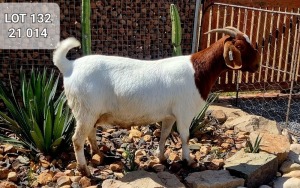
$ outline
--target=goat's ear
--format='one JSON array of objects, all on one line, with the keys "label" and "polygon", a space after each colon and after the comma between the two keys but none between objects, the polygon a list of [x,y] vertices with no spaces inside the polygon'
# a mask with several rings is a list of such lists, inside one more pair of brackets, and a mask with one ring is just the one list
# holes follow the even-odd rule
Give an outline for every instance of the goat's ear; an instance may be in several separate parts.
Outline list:
[{"label": "goat's ear", "polygon": [[224,50],[223,55],[225,62],[226,66],[232,69],[240,69],[242,67],[242,63],[241,54],[239,50],[235,47],[231,41],[226,41],[224,45]]}]

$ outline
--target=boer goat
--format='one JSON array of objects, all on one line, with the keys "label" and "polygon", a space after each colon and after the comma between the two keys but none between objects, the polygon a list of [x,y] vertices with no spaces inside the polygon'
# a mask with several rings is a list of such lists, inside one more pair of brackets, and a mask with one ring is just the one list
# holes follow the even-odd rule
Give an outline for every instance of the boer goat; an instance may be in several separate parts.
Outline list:
[{"label": "boer goat", "polygon": [[80,46],[80,42],[74,38],[68,38],[59,44],[53,55],[53,62],[63,74],[65,93],[70,107],[77,123],[75,132],[72,138],[79,171],[88,176],[91,175],[86,163],[84,152],[84,143],[87,138],[93,153],[99,152],[96,140],[96,124],[111,124],[126,128],[144,125],[162,121],[161,135],[157,152],[159,159],[163,161],[165,142],[175,121],[182,140],[182,157],[190,163],[192,162],[189,155],[188,141],[189,137],[189,127],[193,118],[204,105],[210,91],[220,74],[224,71],[232,69],[239,69],[243,71],[255,72],[259,67],[259,56],[257,51],[251,44],[247,35],[232,27],[228,27],[220,29],[214,29],[207,33],[219,32],[228,34],[207,48],[195,54],[150,61],[115,56],[95,55],[89,55],[72,61],[67,59],[66,55],[70,49]]}]

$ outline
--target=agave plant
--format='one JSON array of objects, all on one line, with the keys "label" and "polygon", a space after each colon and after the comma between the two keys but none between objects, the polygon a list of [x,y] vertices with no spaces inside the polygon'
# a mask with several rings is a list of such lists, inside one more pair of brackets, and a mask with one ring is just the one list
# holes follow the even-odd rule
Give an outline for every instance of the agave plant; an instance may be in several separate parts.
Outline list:
[{"label": "agave plant", "polygon": [[198,130],[199,130],[205,126],[205,124],[204,120],[205,114],[207,110],[211,103],[212,104],[219,96],[219,94],[213,93],[214,94],[210,94],[207,100],[205,105],[201,110],[197,116],[193,118],[193,119],[190,126],[190,133],[193,134]]},{"label": "agave plant", "polygon": [[54,154],[61,148],[64,146],[70,146],[71,142],[71,137],[74,127],[74,119],[69,109],[66,104],[66,98],[63,92],[59,95],[57,93],[57,89],[59,76],[55,76],[55,72],[52,70],[50,74],[47,74],[47,70],[45,68],[43,72],[32,70],[29,79],[26,78],[25,72],[21,70],[21,91],[20,96],[22,102],[18,101],[10,81],[10,93],[0,81],[0,99],[2,99],[7,109],[8,113],[0,112],[0,117],[2,120],[2,124],[0,126],[10,130],[15,133],[16,138],[7,137],[4,135],[0,135],[0,139],[5,142],[9,142],[13,144],[18,144],[30,149],[34,152],[42,152],[46,154]]},{"label": "agave plant", "polygon": [[260,137],[259,133],[257,136],[254,144],[249,140],[246,141],[246,145],[244,151],[247,153],[259,153],[260,151],[260,145],[262,138],[263,137]]}]

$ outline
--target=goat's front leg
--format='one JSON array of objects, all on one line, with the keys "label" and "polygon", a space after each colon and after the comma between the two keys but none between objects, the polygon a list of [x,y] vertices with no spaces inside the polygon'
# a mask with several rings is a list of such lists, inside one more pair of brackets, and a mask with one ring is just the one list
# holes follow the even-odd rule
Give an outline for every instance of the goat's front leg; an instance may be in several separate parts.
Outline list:
[{"label": "goat's front leg", "polygon": [[77,123],[74,135],[73,135],[72,139],[74,147],[75,155],[77,162],[77,169],[83,174],[81,175],[91,176],[90,170],[88,169],[86,161],[84,154],[84,144],[86,139],[91,131],[91,128],[87,126],[83,126],[85,125],[80,121],[77,121]]},{"label": "goat's front leg", "polygon": [[175,118],[171,117],[173,118],[168,118],[163,120],[162,123],[161,133],[158,147],[155,153],[158,158],[159,156],[160,162],[162,162],[166,160],[164,154],[165,148],[165,144],[166,140],[170,133],[172,128],[175,121]]},{"label": "goat's front leg", "polygon": [[177,122],[177,128],[181,138],[182,142],[182,159],[186,159],[188,163],[188,165],[190,165],[194,162],[193,161],[190,156],[190,150],[188,146],[189,138],[189,125],[190,125],[189,121],[182,121],[182,119],[178,119]]}]

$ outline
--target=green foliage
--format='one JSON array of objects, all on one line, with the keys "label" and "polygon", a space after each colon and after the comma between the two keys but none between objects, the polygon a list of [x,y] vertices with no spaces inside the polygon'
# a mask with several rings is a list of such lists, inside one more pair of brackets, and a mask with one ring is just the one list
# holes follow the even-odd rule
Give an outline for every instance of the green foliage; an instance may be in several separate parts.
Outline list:
[{"label": "green foliage", "polygon": [[219,94],[217,94],[213,93],[215,94],[210,94],[207,100],[205,105],[201,110],[197,116],[192,120],[190,127],[190,134],[193,135],[196,131],[200,130],[205,126],[205,122],[204,120],[205,114],[207,110],[211,103],[212,104],[219,96]]},{"label": "green foliage", "polygon": [[172,36],[171,36],[173,48],[173,56],[177,56],[182,55],[181,45],[182,33],[181,23],[179,15],[177,8],[174,4],[171,4],[170,7],[170,11],[172,26]]},{"label": "green foliage", "polygon": [[34,152],[42,152],[46,154],[53,154],[59,151],[60,148],[65,147],[69,147],[71,143],[71,138],[74,126],[74,119],[69,109],[66,105],[66,98],[63,92],[58,97],[56,94],[59,77],[55,75],[52,70],[48,78],[47,71],[46,69],[42,72],[32,70],[29,79],[26,78],[25,72],[21,70],[21,91],[20,95],[22,99],[21,104],[17,99],[11,81],[10,84],[10,93],[0,81],[0,98],[4,103],[10,115],[0,112],[0,117],[3,121],[3,124],[0,124],[1,127],[4,127],[14,132],[17,138],[17,139],[7,137],[3,135],[0,135],[0,140],[14,144],[22,145],[26,148],[30,149]]},{"label": "green foliage", "polygon": [[82,0],[82,13],[81,17],[82,31],[82,47],[83,53],[84,55],[88,55],[91,54],[91,35],[90,20],[91,8],[90,4],[90,0]]},{"label": "green foliage", "polygon": [[127,173],[132,171],[136,171],[138,169],[138,165],[135,162],[135,154],[136,150],[131,148],[132,147],[128,146],[125,151],[124,151],[122,155],[125,160],[125,166],[124,173]]},{"label": "green foliage", "polygon": [[249,141],[251,140],[247,140],[246,142],[246,146],[244,150],[246,153],[259,153],[260,149],[260,145],[262,138],[263,137],[259,137],[259,134],[256,138],[255,143],[253,144]]}]

